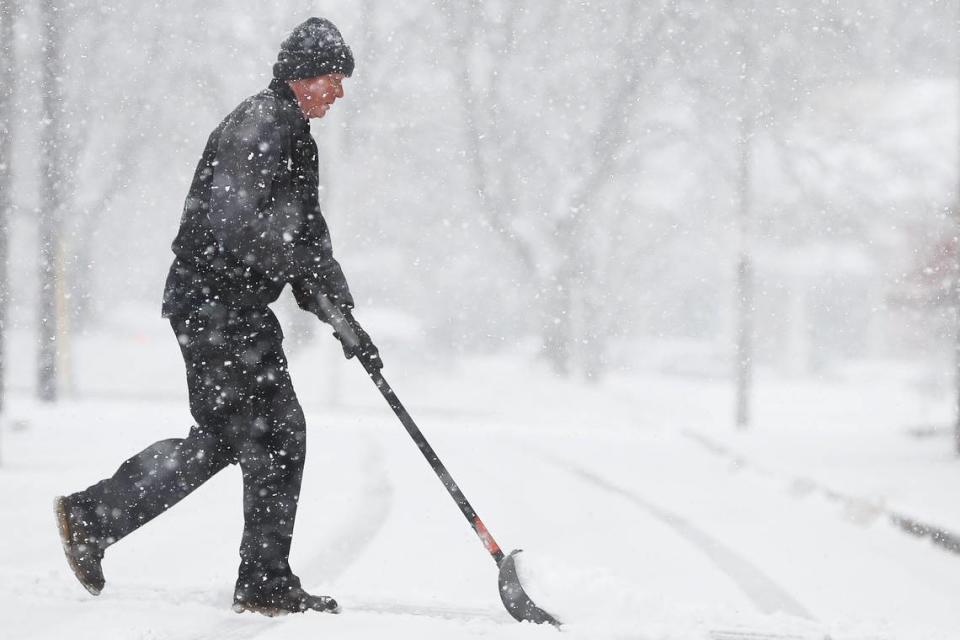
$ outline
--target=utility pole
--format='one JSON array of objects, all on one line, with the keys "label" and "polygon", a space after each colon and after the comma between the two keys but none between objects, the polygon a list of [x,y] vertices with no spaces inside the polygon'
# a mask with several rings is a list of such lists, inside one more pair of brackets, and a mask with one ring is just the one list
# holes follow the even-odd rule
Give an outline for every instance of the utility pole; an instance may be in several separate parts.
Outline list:
[{"label": "utility pole", "polygon": [[59,8],[55,6],[55,0],[40,0],[40,11],[42,42],[41,71],[41,104],[42,116],[40,142],[40,209],[38,213],[39,237],[39,269],[40,283],[38,312],[37,393],[40,400],[47,402],[55,401],[57,396],[57,292],[59,236],[58,231],[59,219],[65,192],[63,158],[62,116],[60,46],[61,41]]}]

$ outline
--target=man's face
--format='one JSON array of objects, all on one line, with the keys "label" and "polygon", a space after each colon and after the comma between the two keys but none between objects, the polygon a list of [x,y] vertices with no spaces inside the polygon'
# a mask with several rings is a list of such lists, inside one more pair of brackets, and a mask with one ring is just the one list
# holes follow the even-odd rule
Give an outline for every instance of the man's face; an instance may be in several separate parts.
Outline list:
[{"label": "man's face", "polygon": [[296,95],[301,108],[307,118],[320,118],[324,116],[336,99],[344,96],[342,82],[345,76],[338,73],[333,73],[320,76],[298,80],[289,82],[291,87]]}]

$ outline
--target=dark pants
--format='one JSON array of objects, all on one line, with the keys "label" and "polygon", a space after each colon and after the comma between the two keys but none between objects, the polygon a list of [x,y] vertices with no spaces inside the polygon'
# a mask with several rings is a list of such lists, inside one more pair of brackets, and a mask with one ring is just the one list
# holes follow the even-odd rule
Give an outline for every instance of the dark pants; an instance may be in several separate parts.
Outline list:
[{"label": "dark pants", "polygon": [[241,561],[237,588],[249,585],[272,592],[295,583],[288,561],[305,456],[305,419],[293,389],[281,343],[282,333],[276,317],[267,309],[237,312],[217,306],[208,306],[190,316],[171,320],[185,360],[191,412],[196,422],[186,438],[159,441],[124,462],[114,475],[69,498],[101,532],[101,546],[105,548],[170,508],[230,463],[240,463],[244,486],[244,528],[240,549]]}]

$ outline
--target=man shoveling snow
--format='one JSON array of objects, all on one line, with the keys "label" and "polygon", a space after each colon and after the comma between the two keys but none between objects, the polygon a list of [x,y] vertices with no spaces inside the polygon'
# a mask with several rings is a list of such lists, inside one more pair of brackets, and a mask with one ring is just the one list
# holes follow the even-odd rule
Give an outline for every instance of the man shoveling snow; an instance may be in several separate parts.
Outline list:
[{"label": "man shoveling snow", "polygon": [[298,26],[282,44],[269,87],[242,102],[210,135],[187,197],[163,299],[163,315],[170,320],[186,365],[191,413],[196,421],[186,438],[159,441],[124,462],[113,476],[55,501],[58,526],[69,565],[84,587],[97,596],[106,585],[101,565],[105,550],[185,497],[228,464],[240,464],[244,486],[244,527],[240,549],[241,560],[234,595],[234,609],[272,615],[309,610],[339,612],[335,599],[306,593],[288,563],[304,462],[306,426],[303,412],[293,389],[282,345],[282,329],[269,307],[289,282],[299,305],[328,321],[330,300],[356,335],[342,342],[345,354],[378,369],[381,365],[376,347],[352,316],[353,301],[345,277],[332,254],[330,236],[318,204],[318,148],[310,134],[309,119],[322,117],[343,93],[343,81],[353,73],[354,57],[336,27],[326,19],[312,18]]}]

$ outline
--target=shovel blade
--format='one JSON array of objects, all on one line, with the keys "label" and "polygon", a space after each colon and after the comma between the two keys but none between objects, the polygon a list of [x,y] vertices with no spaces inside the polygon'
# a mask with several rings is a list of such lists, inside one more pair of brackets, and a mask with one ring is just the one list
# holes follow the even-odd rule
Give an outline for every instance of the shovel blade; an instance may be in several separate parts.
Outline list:
[{"label": "shovel blade", "polygon": [[522,550],[514,550],[499,563],[499,589],[501,598],[506,608],[512,617],[521,622],[526,621],[538,624],[548,623],[558,627],[562,624],[553,616],[535,605],[526,593],[520,583],[515,563],[515,556]]}]

